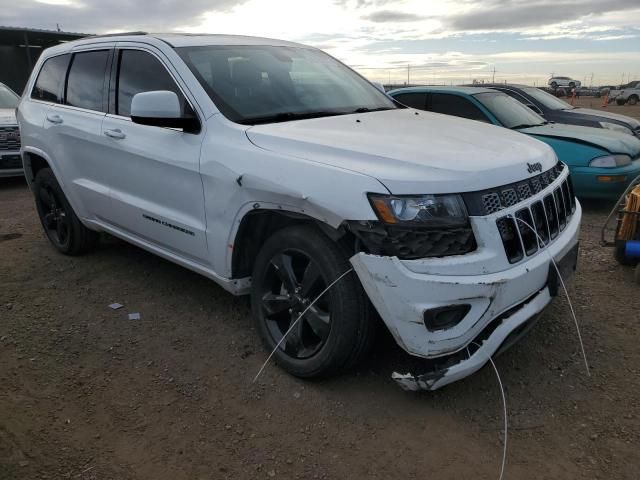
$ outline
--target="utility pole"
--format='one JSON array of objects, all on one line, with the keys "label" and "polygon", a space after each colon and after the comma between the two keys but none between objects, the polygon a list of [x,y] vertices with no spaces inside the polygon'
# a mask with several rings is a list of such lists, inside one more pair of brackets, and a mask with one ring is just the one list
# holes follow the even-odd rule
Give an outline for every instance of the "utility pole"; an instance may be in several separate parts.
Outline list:
[{"label": "utility pole", "polygon": [[496,69],[494,64],[492,72],[492,83],[495,83],[495,77]]},{"label": "utility pole", "polygon": [[590,83],[590,87],[594,86],[593,85],[593,79],[594,75],[595,74],[591,73]]},{"label": "utility pole", "polygon": [[407,86],[411,85],[410,84],[410,64],[407,64]]}]

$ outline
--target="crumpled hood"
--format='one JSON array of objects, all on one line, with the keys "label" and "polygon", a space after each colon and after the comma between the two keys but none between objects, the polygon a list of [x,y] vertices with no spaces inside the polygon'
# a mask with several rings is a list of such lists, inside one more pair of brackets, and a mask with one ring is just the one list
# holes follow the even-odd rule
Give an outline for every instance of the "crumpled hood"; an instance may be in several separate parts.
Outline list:
[{"label": "crumpled hood", "polygon": [[611,119],[626,123],[630,125],[632,129],[640,128],[640,121],[637,120],[631,117],[606,111],[586,108],[576,108],[568,111],[572,113],[581,114],[593,115]]},{"label": "crumpled hood", "polygon": [[475,191],[519,181],[530,176],[527,164],[540,163],[543,171],[552,167],[557,161],[555,154],[549,146],[532,138],[503,128],[455,117],[410,109],[393,110],[252,126],[245,133],[256,146],[275,152],[358,172],[376,178],[395,194],[442,193]]},{"label": "crumpled hood", "polygon": [[559,138],[570,141],[573,140],[589,144],[593,146],[601,148],[611,153],[627,154],[634,158],[640,154],[640,139],[625,133],[618,132],[602,128],[595,128],[582,126],[561,124],[548,124],[519,130],[520,132],[532,135],[538,135],[548,137]]},{"label": "crumpled hood", "polygon": [[15,114],[15,109],[11,108],[12,109],[0,109],[0,126],[11,125],[17,125],[17,122]]}]

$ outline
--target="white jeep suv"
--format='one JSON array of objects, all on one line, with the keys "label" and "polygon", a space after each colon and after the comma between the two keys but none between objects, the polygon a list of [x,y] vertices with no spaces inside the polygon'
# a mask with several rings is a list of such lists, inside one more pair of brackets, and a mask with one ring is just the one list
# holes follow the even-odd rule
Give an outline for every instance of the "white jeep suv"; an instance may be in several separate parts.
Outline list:
[{"label": "white jeep suv", "polygon": [[[210,278],[234,295],[250,294],[253,314],[264,343],[270,351],[283,339],[274,357],[285,370],[300,377],[328,375],[355,364],[371,345],[377,312],[402,348],[412,355],[431,360],[425,373],[400,378],[404,388],[435,389],[474,372],[526,330],[558,291],[558,279],[549,259],[555,258],[563,271],[575,268],[581,209],[573,194],[568,171],[549,147],[524,135],[477,122],[414,110],[397,104],[361,76],[320,50],[284,41],[234,36],[200,35],[131,35],[94,37],[53,47],[41,55],[18,110],[24,165],[43,227],[52,244],[64,254],[78,254],[95,246],[98,231],[107,232]],[[345,272],[349,272],[310,308],[310,303]],[[290,325],[306,311],[284,339]]]}]

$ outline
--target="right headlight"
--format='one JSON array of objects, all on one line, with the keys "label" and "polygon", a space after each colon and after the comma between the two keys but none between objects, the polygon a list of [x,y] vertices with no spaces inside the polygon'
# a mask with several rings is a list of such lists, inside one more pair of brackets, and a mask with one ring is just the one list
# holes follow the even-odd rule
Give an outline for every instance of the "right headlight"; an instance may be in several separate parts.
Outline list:
[{"label": "right headlight", "polygon": [[605,156],[598,157],[590,161],[589,167],[611,168],[620,167],[628,165],[631,163],[631,157],[627,155],[609,155]]},{"label": "right headlight", "polygon": [[468,224],[468,214],[463,200],[460,195],[433,195],[403,196],[370,194],[369,199],[374,210],[380,220],[387,224],[396,225],[415,225],[427,227],[453,227],[464,226]]},{"label": "right headlight", "polygon": [[599,122],[600,126],[603,128],[622,133],[633,135],[633,131],[627,127],[615,123],[607,122]]}]

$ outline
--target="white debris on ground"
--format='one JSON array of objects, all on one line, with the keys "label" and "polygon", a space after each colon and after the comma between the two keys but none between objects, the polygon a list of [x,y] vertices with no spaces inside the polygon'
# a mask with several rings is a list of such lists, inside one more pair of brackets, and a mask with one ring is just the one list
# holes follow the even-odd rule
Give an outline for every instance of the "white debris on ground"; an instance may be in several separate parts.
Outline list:
[{"label": "white debris on ground", "polygon": [[125,306],[119,303],[113,303],[109,305],[109,309],[110,308],[113,310],[117,310]]},{"label": "white debris on ground", "polygon": [[141,318],[141,314],[139,313],[130,313],[128,316],[129,320],[140,320]]}]

